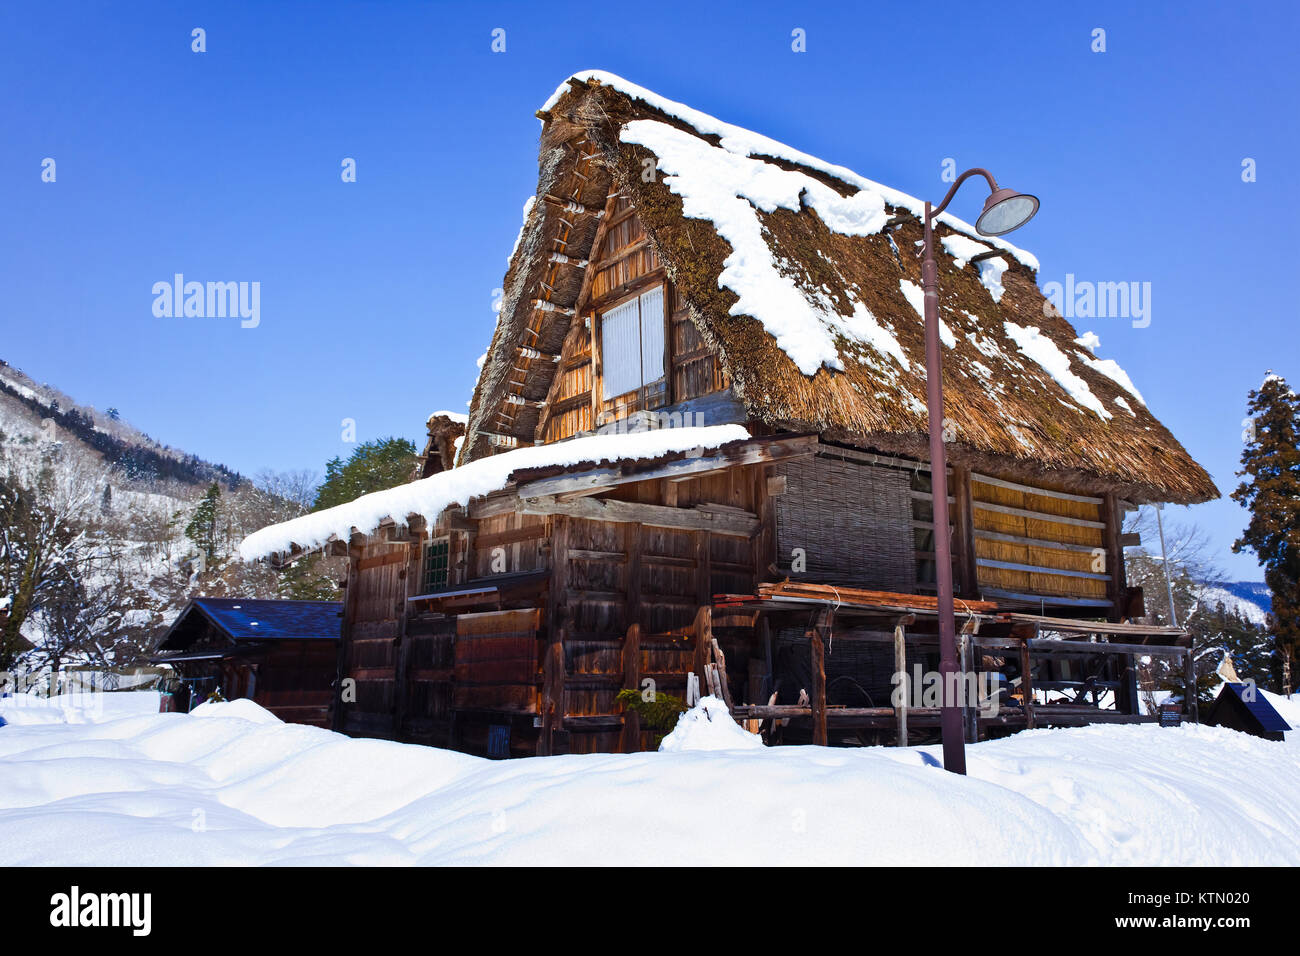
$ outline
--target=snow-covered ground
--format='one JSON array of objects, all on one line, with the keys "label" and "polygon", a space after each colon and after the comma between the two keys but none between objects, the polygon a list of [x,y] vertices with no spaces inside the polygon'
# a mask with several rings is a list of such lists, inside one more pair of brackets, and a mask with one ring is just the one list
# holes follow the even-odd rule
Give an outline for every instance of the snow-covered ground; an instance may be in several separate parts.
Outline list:
[{"label": "snow-covered ground", "polygon": [[[970,776],[962,779],[940,770],[935,749],[723,748],[742,731],[698,710],[673,738],[672,752],[542,758],[497,762],[430,748],[346,737],[306,726],[284,724],[249,701],[205,706],[191,715],[157,714],[155,694],[121,693],[81,708],[0,699],[0,732],[0,864],[610,864],[1153,864],[1300,864],[1300,750],[1292,738],[1280,745],[1218,728],[1115,726],[1029,732],[968,748]],[[1271,698],[1293,724],[1300,719],[1300,699]]]}]

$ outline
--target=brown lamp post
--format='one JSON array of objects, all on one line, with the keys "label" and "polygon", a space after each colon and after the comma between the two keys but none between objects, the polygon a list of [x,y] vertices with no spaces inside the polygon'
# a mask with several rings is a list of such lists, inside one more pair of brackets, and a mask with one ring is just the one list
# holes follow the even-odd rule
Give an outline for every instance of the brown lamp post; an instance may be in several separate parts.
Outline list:
[{"label": "brown lamp post", "polygon": [[948,514],[947,463],[943,437],[942,357],[939,331],[937,266],[934,256],[932,223],[944,211],[963,182],[973,175],[983,175],[992,190],[975,225],[981,235],[996,236],[1011,232],[1028,222],[1038,210],[1039,202],[1036,197],[1001,188],[987,170],[977,168],[961,173],[937,208],[925,204],[923,279],[929,441],[931,465],[940,651],[940,673],[942,684],[941,724],[944,768],[963,775],[966,771],[963,721],[957,695],[956,641],[950,535]]}]

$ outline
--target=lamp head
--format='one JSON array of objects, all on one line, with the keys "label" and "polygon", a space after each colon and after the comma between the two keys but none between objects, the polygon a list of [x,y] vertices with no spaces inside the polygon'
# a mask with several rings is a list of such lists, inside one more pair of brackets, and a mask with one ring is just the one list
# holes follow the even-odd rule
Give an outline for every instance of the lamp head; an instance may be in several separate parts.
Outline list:
[{"label": "lamp head", "polygon": [[990,194],[975,225],[976,231],[985,236],[1000,236],[1011,232],[1027,223],[1037,213],[1040,201],[1033,195],[1019,193],[1008,188],[998,188]]}]

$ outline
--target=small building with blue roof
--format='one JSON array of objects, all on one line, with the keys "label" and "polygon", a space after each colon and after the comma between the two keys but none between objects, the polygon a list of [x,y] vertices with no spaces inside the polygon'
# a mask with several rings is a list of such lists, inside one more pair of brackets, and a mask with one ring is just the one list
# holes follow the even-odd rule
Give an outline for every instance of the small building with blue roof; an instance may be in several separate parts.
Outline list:
[{"label": "small building with blue roof", "polygon": [[217,690],[224,699],[250,699],[285,721],[328,727],[337,671],[342,609],[342,602],[278,600],[203,597],[191,601],[162,638],[154,662],[172,666],[192,701],[201,701]]}]

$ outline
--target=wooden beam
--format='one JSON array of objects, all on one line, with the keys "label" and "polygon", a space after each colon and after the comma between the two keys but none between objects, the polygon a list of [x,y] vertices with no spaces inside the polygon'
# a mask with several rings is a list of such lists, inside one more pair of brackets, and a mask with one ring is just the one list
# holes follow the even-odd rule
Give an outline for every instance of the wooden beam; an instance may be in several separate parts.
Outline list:
[{"label": "wooden beam", "polygon": [[573,258],[558,252],[552,252],[549,257],[550,262],[563,265],[569,265],[581,269],[587,268],[589,261],[586,259]]},{"label": "wooden beam", "polygon": [[1162,637],[1179,639],[1187,635],[1183,628],[1173,628],[1151,625],[1083,620],[1016,613],[1007,614],[1008,621],[1030,625],[1043,630],[1091,634],[1113,634]]},{"label": "wooden beam", "polygon": [[521,498],[516,510],[521,514],[538,514],[563,515],[591,520],[619,523],[639,523],[652,526],[683,530],[702,531],[748,537],[758,529],[758,520],[754,514],[710,511],[700,507],[687,509],[587,497],[564,500],[546,497],[542,498]]},{"label": "wooden beam", "polygon": [[[977,500],[973,502],[974,509],[989,511],[1037,520],[1059,523],[1075,526],[1102,529],[1106,528],[1103,522],[1057,515],[1025,509],[988,503]],[[920,493],[913,492],[914,497]]]},{"label": "wooden beam", "polygon": [[1103,498],[1090,496],[1078,495],[1030,486],[971,472],[970,477],[980,483],[1036,495],[1074,502],[1096,504],[1103,504]]},{"label": "wooden beam", "polygon": [[545,203],[552,205],[565,212],[569,212],[581,215],[605,216],[604,210],[587,206],[571,199],[565,199],[546,193],[542,198]]},{"label": "wooden beam", "polygon": [[1037,548],[1058,550],[1076,553],[1085,553],[1092,554],[1097,550],[1095,545],[1082,545],[1048,539],[1042,539],[978,529],[974,533],[974,537],[978,540],[990,540]]},{"label": "wooden beam", "polygon": [[1109,581],[1112,576],[1108,574],[1080,571],[989,559],[977,559],[977,566],[1009,570],[1021,571],[1033,574],[1045,574],[1093,580]]},{"label": "wooden beam", "polygon": [[756,439],[734,447],[695,457],[686,457],[648,468],[639,467],[633,464],[620,467],[598,468],[531,481],[519,486],[518,493],[521,498],[544,497],[615,486],[629,483],[664,479],[677,481],[699,476],[708,472],[755,464],[768,463],[813,455],[816,445],[816,435],[775,439]]},{"label": "wooden beam", "polygon": [[1188,648],[1176,645],[1151,645],[1086,641],[1055,640],[1043,638],[1035,638],[1032,643],[1034,653],[1063,655],[1070,654],[1080,655],[1093,654],[1135,654],[1162,657],[1179,657],[1189,652]]},{"label": "wooden beam", "polygon": [[554,312],[563,314],[572,317],[575,313],[574,308],[570,307],[562,306],[548,300],[542,299],[532,299],[531,306],[534,310],[546,312]]}]

